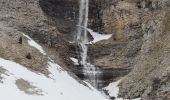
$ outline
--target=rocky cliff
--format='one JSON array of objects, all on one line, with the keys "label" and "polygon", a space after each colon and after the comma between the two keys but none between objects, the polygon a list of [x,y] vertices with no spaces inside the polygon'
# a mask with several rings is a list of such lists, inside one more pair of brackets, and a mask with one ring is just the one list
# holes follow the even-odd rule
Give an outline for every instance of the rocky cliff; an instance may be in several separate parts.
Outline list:
[{"label": "rocky cliff", "polygon": [[[90,45],[88,54],[90,62],[100,69],[103,74],[101,77],[101,88],[108,85],[111,81],[116,81],[121,79],[121,83],[119,84],[120,90],[119,96],[125,98],[136,98],[140,97],[144,100],[170,100],[170,25],[170,0],[90,0],[89,13],[89,22],[88,27],[102,34],[112,34],[113,36],[108,40],[101,41],[94,44]],[[74,65],[70,58],[71,57],[77,58],[76,44],[70,42],[74,40],[75,30],[79,12],[79,0],[5,0],[0,0],[0,40],[2,41],[0,44],[0,57],[12,60],[25,66],[29,69],[35,71],[48,75],[49,73],[46,68],[42,68],[46,63],[47,57],[37,52],[32,48],[28,48],[25,42],[25,38],[21,35],[22,33],[27,34],[43,46],[51,57],[59,64],[63,66],[67,71],[73,72],[81,78],[83,78],[79,72],[80,68]]]},{"label": "rocky cliff", "polygon": [[109,68],[117,69],[117,68],[130,70],[130,73],[124,77],[120,85],[121,89],[120,90],[120,96],[124,96],[126,98],[132,98],[141,97],[145,100],[169,100],[169,71],[170,67],[169,66],[168,56],[169,48],[168,50],[169,38],[169,27],[167,23],[169,22],[169,0],[161,0],[163,1],[155,0],[125,0],[123,1],[119,1],[114,3],[108,7],[104,8],[103,15],[104,31],[107,33],[114,33],[113,38],[109,40],[101,42],[91,47],[92,48],[90,53],[93,59],[92,59],[95,65],[102,66]]}]

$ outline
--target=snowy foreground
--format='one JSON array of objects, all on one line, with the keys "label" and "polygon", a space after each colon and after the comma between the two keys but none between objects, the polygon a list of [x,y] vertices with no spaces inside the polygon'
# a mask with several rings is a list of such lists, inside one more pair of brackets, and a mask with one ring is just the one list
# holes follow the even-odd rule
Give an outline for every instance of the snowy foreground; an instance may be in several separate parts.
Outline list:
[{"label": "snowy foreground", "polygon": [[[29,70],[25,67],[15,62],[7,60],[0,58],[0,68],[2,69],[6,69],[5,73],[0,76],[3,77],[2,81],[3,81],[0,85],[0,100],[107,100],[101,93],[88,84],[90,86],[88,87],[87,87],[79,83],[74,79],[65,71],[57,64],[55,63],[49,58],[48,65],[48,69],[51,74],[49,76],[51,77],[47,77],[41,74],[38,74],[33,72]],[[20,90],[16,85],[16,81],[20,79],[22,79],[30,83],[34,88],[31,88],[25,91],[32,93],[30,92],[37,93],[32,95],[25,93],[26,92]],[[42,47],[39,45],[28,36],[24,34],[24,36],[28,38],[28,44],[33,47],[40,51],[42,54],[46,55],[45,51],[43,51]]]},{"label": "snowy foreground", "polygon": [[[33,72],[29,70],[25,67],[15,62],[7,60],[0,58],[0,69],[5,69],[4,73],[0,73],[0,100],[108,100],[105,96],[91,86],[91,85],[87,83],[88,87],[87,87],[83,85],[78,82],[73,78],[57,64],[55,63],[49,57],[48,64],[48,69],[51,74],[47,77],[41,74],[38,74]],[[118,86],[117,86],[119,82],[114,82],[109,85],[109,86],[104,89],[107,90],[111,97],[116,97],[116,100],[124,100],[122,99],[117,97],[119,90]],[[40,51],[43,55],[46,55],[46,53],[41,46],[28,36],[24,34],[24,36],[28,38],[28,44],[33,47]],[[31,85],[29,89],[29,87],[26,88],[24,86],[21,90],[16,84],[18,79],[19,80],[21,79],[29,83],[25,85]],[[78,62],[74,59],[71,59],[76,63]],[[29,93],[34,93],[32,94],[27,94]],[[137,99],[135,100],[139,100],[141,99]],[[23,85],[22,83],[21,86]]]},{"label": "snowy foreground", "polygon": [[[39,74],[39,75],[26,69],[26,68],[17,63],[0,58],[0,67],[5,69],[9,72],[5,73],[7,74],[2,76],[4,77],[3,83],[0,83],[0,96],[1,100],[107,100],[105,97],[101,95],[98,91],[94,89],[90,89],[80,84],[75,80],[66,73],[68,72],[62,71],[62,69],[58,65],[50,61],[48,63],[49,70],[51,73],[50,78],[48,78],[43,75]],[[19,90],[15,84],[17,79],[22,79],[26,80],[34,86],[37,87],[28,91],[40,91],[40,93],[38,93],[42,95],[30,95],[26,94],[22,91]]]}]

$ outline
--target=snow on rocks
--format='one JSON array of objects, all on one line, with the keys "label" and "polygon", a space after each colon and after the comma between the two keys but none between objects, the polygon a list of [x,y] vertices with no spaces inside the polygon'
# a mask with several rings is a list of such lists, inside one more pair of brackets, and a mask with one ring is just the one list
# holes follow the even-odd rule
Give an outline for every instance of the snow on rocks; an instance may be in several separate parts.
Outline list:
[{"label": "snow on rocks", "polygon": [[111,83],[106,87],[105,86],[104,90],[107,90],[110,96],[113,97],[117,98],[118,97],[119,89],[118,84],[120,83],[120,79],[119,81]]},{"label": "snow on rocks", "polygon": [[94,32],[94,31],[88,28],[87,29],[87,30],[92,36],[94,40],[89,43],[92,44],[98,42],[102,40],[106,40],[112,37],[112,34],[105,35],[103,34],[99,34],[98,32]]},{"label": "snow on rocks", "polygon": [[[114,97],[115,99],[113,100],[130,100],[128,99],[118,98],[119,89],[118,84],[119,84],[121,80],[118,80],[118,81],[110,83],[107,87],[104,88],[104,91],[105,89],[108,93],[110,97]],[[129,99],[132,100],[141,100],[141,98],[137,98],[135,99]]]},{"label": "snow on rocks", "polygon": [[93,44],[100,41],[105,40],[106,40],[112,37],[112,34],[106,34],[108,35],[104,34],[99,34],[98,32],[94,32],[92,29],[81,26],[77,26],[83,28],[89,32],[93,38],[93,41],[92,41],[87,44]]},{"label": "snow on rocks", "polygon": [[79,65],[78,60],[78,59],[71,57],[69,58],[73,61],[74,65]]},{"label": "snow on rocks", "polygon": [[33,47],[40,51],[43,55],[47,55],[46,54],[42,47],[31,38],[27,35],[23,34],[27,39],[28,37],[28,44]]}]

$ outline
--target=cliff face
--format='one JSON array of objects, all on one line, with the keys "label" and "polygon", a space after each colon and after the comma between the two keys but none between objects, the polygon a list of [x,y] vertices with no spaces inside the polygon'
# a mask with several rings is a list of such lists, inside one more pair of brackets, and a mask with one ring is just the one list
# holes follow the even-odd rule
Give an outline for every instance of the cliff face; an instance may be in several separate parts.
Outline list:
[{"label": "cliff face", "polygon": [[131,70],[129,74],[123,78],[120,87],[120,96],[127,98],[132,98],[141,97],[145,100],[169,100],[169,86],[170,88],[169,81],[169,68],[170,70],[169,61],[169,27],[167,23],[169,23],[169,0],[161,0],[163,1],[155,0],[125,0],[123,1],[119,1],[107,7],[103,11],[103,17],[102,15],[104,26],[104,32],[109,33],[114,33],[112,39],[105,41],[103,41],[91,46],[90,54],[94,64],[99,66],[103,66],[106,68],[113,68],[113,70],[118,68],[123,69],[127,69]]},{"label": "cliff face", "polygon": [[[90,0],[89,15],[89,23],[88,27],[103,34],[113,34],[111,39],[98,42],[96,44],[90,45],[88,55],[91,63],[98,67],[103,72],[103,76],[101,77],[102,83],[102,87],[107,85],[111,82],[121,79],[119,96],[126,98],[131,98],[142,97],[143,100],[169,100],[170,82],[170,31],[170,0]],[[75,66],[70,59],[71,56],[77,58],[76,45],[68,43],[74,39],[75,29],[77,22],[79,11],[79,4],[78,0],[5,0],[0,0],[0,38],[1,41],[0,46],[0,56],[7,59],[13,60],[24,65],[30,69],[40,72],[44,74],[49,74],[46,70],[41,68],[41,66],[45,65],[46,57],[38,53],[34,50],[20,44],[19,42],[21,38],[25,40],[20,33],[24,33],[30,36],[44,47],[51,57],[59,64],[63,66],[68,70],[73,72],[79,75],[77,66]],[[28,59],[30,54],[33,59]],[[15,45],[11,46],[13,42]]]}]

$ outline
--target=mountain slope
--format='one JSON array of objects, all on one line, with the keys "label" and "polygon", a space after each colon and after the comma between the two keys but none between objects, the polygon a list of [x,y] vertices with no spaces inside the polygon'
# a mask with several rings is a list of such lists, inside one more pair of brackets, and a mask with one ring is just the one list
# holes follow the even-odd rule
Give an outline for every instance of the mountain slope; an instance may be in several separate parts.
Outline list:
[{"label": "mountain slope", "polygon": [[[50,100],[57,100],[55,99],[64,100],[107,100],[103,95],[88,84],[90,87],[85,86],[81,84],[78,82],[73,78],[57,64],[56,64],[49,58],[48,57],[47,68],[50,74],[46,76],[40,73],[36,73],[29,70],[25,67],[13,61],[7,60],[0,58],[0,69],[4,69],[3,73],[1,72],[0,71],[0,75],[2,79],[0,85],[0,90],[1,100],[12,100],[10,99],[19,100]],[[34,47],[39,50],[39,45],[34,42]],[[29,36],[23,35],[27,37]],[[45,51],[41,52],[44,53]]]}]

